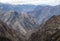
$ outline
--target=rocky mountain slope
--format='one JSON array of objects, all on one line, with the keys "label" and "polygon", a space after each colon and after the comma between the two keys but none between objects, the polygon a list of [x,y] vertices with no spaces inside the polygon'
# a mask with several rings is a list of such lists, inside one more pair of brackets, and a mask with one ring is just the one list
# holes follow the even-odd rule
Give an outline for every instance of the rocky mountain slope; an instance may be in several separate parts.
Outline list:
[{"label": "rocky mountain slope", "polygon": [[41,25],[39,30],[34,31],[31,35],[30,37],[29,35],[27,40],[27,35],[29,34],[25,35],[23,35],[20,31],[22,30],[18,31],[14,29],[12,28],[14,27],[8,26],[4,23],[5,22],[0,21],[0,40],[3,41],[60,41],[60,15],[56,15],[54,16],[53,16],[49,19],[43,24]]},{"label": "rocky mountain slope", "polygon": [[25,35],[23,35],[19,32],[18,31],[11,28],[9,27],[11,26],[7,26],[5,23],[0,20],[0,41],[25,41],[26,40],[24,36]]},{"label": "rocky mountain slope", "polygon": [[54,16],[53,16],[45,22],[46,23],[42,25],[39,30],[33,33],[32,34],[30,38],[29,37],[29,41],[60,41],[60,15],[56,15]]},{"label": "rocky mountain slope", "polygon": [[36,19],[32,16],[29,14],[23,12],[19,13],[13,10],[9,10],[11,11],[8,11],[2,14],[0,14],[0,20],[4,21],[6,24],[12,27],[13,27],[13,29],[20,31],[21,29],[21,33],[25,33],[24,34],[31,31],[35,29],[38,29],[39,24],[37,19]]}]

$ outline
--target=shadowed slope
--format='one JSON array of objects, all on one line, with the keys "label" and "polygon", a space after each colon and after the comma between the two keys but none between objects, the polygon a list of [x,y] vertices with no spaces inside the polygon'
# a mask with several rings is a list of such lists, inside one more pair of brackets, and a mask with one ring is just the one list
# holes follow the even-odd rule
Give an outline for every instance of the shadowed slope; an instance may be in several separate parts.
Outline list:
[{"label": "shadowed slope", "polygon": [[60,41],[60,15],[56,16],[52,16],[48,21],[47,19],[46,23],[41,26],[39,30],[33,33],[32,34],[29,40],[30,41]]},{"label": "shadowed slope", "polygon": [[0,41],[25,41],[25,39],[23,35],[21,34],[19,33],[21,32],[17,32],[17,31],[13,29],[8,27],[6,24],[1,21],[0,22]]}]

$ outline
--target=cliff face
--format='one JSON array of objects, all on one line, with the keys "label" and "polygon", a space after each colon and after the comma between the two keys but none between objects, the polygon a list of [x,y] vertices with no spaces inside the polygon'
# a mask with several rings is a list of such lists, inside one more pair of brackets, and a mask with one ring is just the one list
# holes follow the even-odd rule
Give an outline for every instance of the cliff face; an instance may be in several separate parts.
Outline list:
[{"label": "cliff face", "polygon": [[19,32],[11,28],[8,27],[10,26],[7,26],[4,22],[0,21],[0,41],[25,41],[25,37]]},{"label": "cliff face", "polygon": [[46,23],[42,25],[39,30],[33,33],[30,38],[29,41],[59,41],[60,39],[60,15],[55,15],[57,16],[52,16],[50,19],[45,22]]}]

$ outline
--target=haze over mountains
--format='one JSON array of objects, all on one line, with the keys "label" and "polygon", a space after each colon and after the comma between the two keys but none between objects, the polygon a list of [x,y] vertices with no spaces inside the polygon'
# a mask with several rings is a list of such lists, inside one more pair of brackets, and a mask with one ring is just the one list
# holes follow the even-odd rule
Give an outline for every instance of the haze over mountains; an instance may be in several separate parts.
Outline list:
[{"label": "haze over mountains", "polygon": [[45,19],[45,21],[51,17],[51,16],[60,14],[60,5],[55,6],[51,6],[47,5],[45,6],[37,6],[32,12],[28,12],[31,14],[38,19],[39,19],[39,22],[43,22],[42,21],[44,22]]},{"label": "haze over mountains", "polygon": [[[50,18],[51,16],[53,16],[53,15],[58,15],[60,13],[60,5],[56,5],[56,6],[50,6],[50,5],[29,5],[28,3],[27,5],[11,5],[11,4],[2,4],[2,3],[0,4],[0,9],[4,11],[9,11],[9,10],[13,10],[17,12],[24,12],[33,15],[35,18],[39,19],[40,22],[42,22],[42,20],[47,19],[47,18]],[[52,14],[52,13],[54,13]],[[43,17],[42,16],[43,16]],[[41,17],[42,17],[42,18]]]},{"label": "haze over mountains", "polygon": [[55,15],[59,15],[60,13],[60,5],[55,6],[45,5],[16,5],[6,4],[0,3],[0,19],[5,22],[16,30],[18,29],[18,31],[22,30],[21,34],[22,33],[27,33],[28,30],[28,32],[32,31],[33,28],[34,30],[39,28],[39,25],[42,24],[52,16]]},{"label": "haze over mountains", "polygon": [[[56,6],[50,6],[50,5],[11,5],[11,4],[3,4],[3,3],[0,3],[0,19],[2,22],[0,22],[1,25],[0,25],[0,30],[2,34],[3,31],[5,34],[7,34],[8,33],[8,35],[6,37],[10,36],[10,32],[12,34],[11,37],[14,37],[13,41],[15,40],[16,37],[16,41],[20,41],[19,39],[21,39],[21,41],[25,41],[26,38],[27,41],[46,41],[47,40],[47,41],[50,41],[51,40],[51,41],[54,41],[56,37],[58,37],[59,38],[58,36],[60,36],[60,5],[56,5]],[[54,38],[54,39],[52,39],[52,40],[50,39],[50,36],[49,35],[53,35],[53,37],[51,37],[51,38]],[[54,37],[55,34],[56,32],[59,33],[57,34],[58,36]],[[10,31],[10,27],[12,31]],[[7,24],[7,25],[4,25],[4,24]],[[56,31],[59,30],[59,32]],[[7,33],[5,33],[6,31]],[[7,25],[9,25],[7,26]],[[10,26],[8,27],[8,26]],[[3,29],[1,30],[1,29]],[[56,30],[56,29],[58,29]],[[1,26],[2,26],[2,27]],[[5,27],[5,28],[4,27]],[[54,32],[55,32],[55,33]],[[53,35],[54,34],[54,35]],[[20,35],[21,35],[21,36]],[[49,38],[49,39],[48,39]]]},{"label": "haze over mountains", "polygon": [[30,4],[24,5],[17,5],[5,4],[0,3],[0,9],[7,11],[9,10],[13,10],[19,12],[26,12],[31,11],[37,6],[33,5],[28,5]]}]

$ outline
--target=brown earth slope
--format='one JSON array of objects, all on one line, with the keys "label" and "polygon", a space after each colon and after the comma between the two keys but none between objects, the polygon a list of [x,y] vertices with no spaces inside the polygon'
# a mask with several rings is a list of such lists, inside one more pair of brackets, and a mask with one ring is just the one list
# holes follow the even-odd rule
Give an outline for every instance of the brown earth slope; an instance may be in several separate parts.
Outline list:
[{"label": "brown earth slope", "polygon": [[42,25],[39,30],[33,33],[32,34],[29,39],[29,41],[60,41],[60,15],[55,15],[57,16],[53,16],[45,22],[46,23]]}]

